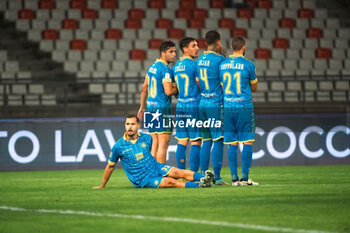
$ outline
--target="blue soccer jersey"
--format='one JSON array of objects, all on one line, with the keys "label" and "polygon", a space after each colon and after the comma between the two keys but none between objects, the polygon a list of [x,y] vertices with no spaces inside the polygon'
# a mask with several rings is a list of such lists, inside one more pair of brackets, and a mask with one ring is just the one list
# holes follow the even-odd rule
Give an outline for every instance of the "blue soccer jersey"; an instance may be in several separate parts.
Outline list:
[{"label": "blue soccer jersey", "polygon": [[117,143],[113,146],[108,162],[111,165],[115,165],[118,161],[120,159],[123,166],[125,172],[128,178],[135,187],[143,187],[144,180],[146,180],[151,177],[156,173],[158,174],[159,167],[160,165],[154,158],[151,154],[152,142],[152,138],[149,134],[138,133],[138,138],[135,140],[126,140],[125,136],[118,140]]},{"label": "blue soccer jersey", "polygon": [[222,87],[220,83],[219,72],[219,66],[222,61],[226,59],[224,56],[211,51],[204,51],[197,61],[197,77],[199,81],[200,85],[202,100],[209,99],[214,102],[222,102],[223,94]]},{"label": "blue soccer jersey", "polygon": [[168,82],[173,83],[173,79],[172,72],[167,63],[159,59],[157,59],[150,67],[146,76],[148,80],[148,93],[147,106],[153,106],[161,108],[166,108],[171,107],[171,96],[167,96],[164,89],[163,84],[164,83]]}]

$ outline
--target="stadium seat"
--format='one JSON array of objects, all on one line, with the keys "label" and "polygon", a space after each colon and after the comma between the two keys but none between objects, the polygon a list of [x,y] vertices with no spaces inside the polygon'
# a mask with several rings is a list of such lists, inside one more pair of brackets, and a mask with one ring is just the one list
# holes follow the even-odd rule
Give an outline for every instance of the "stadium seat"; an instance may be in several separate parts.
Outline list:
[{"label": "stadium seat", "polygon": [[165,1],[163,0],[150,0],[149,3],[149,8],[158,9],[160,10],[164,8],[165,6]]},{"label": "stadium seat", "polygon": [[326,48],[317,48],[316,51],[316,58],[329,59],[332,57],[332,51],[330,49]]},{"label": "stadium seat", "polygon": [[86,49],[87,48],[86,43],[86,41],[85,40],[77,39],[73,39],[75,40],[71,40],[70,43],[70,48],[73,50],[80,50],[82,51]]},{"label": "stadium seat", "polygon": [[181,18],[189,20],[192,18],[192,11],[186,8],[187,9],[183,9],[179,8],[181,9],[176,10],[176,16],[177,18]]},{"label": "stadium seat", "polygon": [[137,19],[127,19],[125,22],[125,27],[131,29],[140,29],[141,27],[141,20]]},{"label": "stadium seat", "polygon": [[235,28],[231,30],[231,35],[232,37],[237,36],[243,36],[241,37],[247,38],[247,33],[246,29],[242,28]]},{"label": "stadium seat", "polygon": [[257,5],[258,8],[270,9],[272,6],[271,1],[269,0],[258,0]]},{"label": "stadium seat", "polygon": [[237,17],[240,18],[245,18],[249,19],[253,17],[253,11],[249,8],[242,8],[238,9],[237,13]]},{"label": "stadium seat", "polygon": [[160,46],[163,41],[162,39],[153,38],[149,40],[149,48],[152,49],[159,49]]},{"label": "stadium seat", "polygon": [[110,9],[114,10],[114,9],[118,8],[117,0],[102,0],[102,3],[101,4],[102,8],[106,9]]},{"label": "stadium seat", "polygon": [[67,29],[74,30],[78,29],[78,21],[75,19],[64,19],[62,22],[62,29]]},{"label": "stadium seat", "polygon": [[307,28],[307,33],[306,33],[308,38],[314,38],[318,39],[322,38],[323,34],[322,35],[322,30],[319,28],[309,28],[308,30]]},{"label": "stadium seat", "polygon": [[204,20],[206,17],[207,19],[208,13],[206,9],[198,8],[196,9],[194,9],[192,13],[192,17],[195,19]]},{"label": "stadium seat", "polygon": [[173,29],[168,30],[168,37],[174,39],[180,39],[184,37],[184,31],[181,29],[175,28],[171,28]]},{"label": "stadium seat", "polygon": [[221,9],[225,8],[225,0],[211,0],[210,3],[210,7],[213,8],[219,8]]},{"label": "stadium seat", "polygon": [[45,40],[57,40],[59,38],[59,34],[57,30],[53,29],[46,29],[42,31],[42,38]]},{"label": "stadium seat", "polygon": [[93,9],[84,9],[82,12],[82,18],[85,19],[94,19],[98,18],[98,14],[97,10]]},{"label": "stadium seat", "polygon": [[275,48],[284,49],[288,49],[289,47],[289,43],[288,39],[284,38],[275,38],[273,41],[273,47]]},{"label": "stadium seat", "polygon": [[29,9],[21,9],[18,14],[19,19],[24,19],[31,20],[35,19],[35,12],[33,10]]},{"label": "stadium seat", "polygon": [[172,21],[170,19],[166,18],[160,18],[156,20],[156,27],[159,28],[168,29],[172,28]]},{"label": "stadium seat", "polygon": [[279,20],[280,27],[283,28],[289,28],[291,29],[295,27],[295,20],[291,18],[283,18]]},{"label": "stadium seat", "polygon": [[131,19],[135,19],[140,20],[144,18],[145,14],[144,10],[143,9],[139,9],[135,8],[134,9],[130,9],[128,12],[129,18]]},{"label": "stadium seat", "polygon": [[300,18],[304,18],[309,19],[313,18],[314,14],[313,10],[311,9],[304,8],[300,8],[298,11],[298,17]]},{"label": "stadium seat", "polygon": [[40,9],[44,9],[51,10],[55,8],[55,5],[53,0],[40,0],[39,3],[39,7]]},{"label": "stadium seat", "polygon": [[180,0],[180,8],[192,10],[196,8],[196,1],[194,0]]},{"label": "stadium seat", "polygon": [[203,38],[199,38],[197,39],[198,47],[201,49],[207,49],[207,47],[206,40]]},{"label": "stadium seat", "polygon": [[219,27],[221,28],[225,28],[234,29],[235,27],[235,23],[233,19],[231,18],[221,18],[219,21]]},{"label": "stadium seat", "polygon": [[120,29],[107,29],[105,33],[106,39],[111,39],[118,40],[122,38],[122,33]]},{"label": "stadium seat", "polygon": [[256,1],[254,0],[244,0],[245,4],[249,5],[250,8],[255,8],[256,6]]},{"label": "stadium seat", "polygon": [[135,60],[145,60],[146,58],[146,54],[145,50],[137,49],[132,49],[130,52],[130,59]]},{"label": "stadium seat", "polygon": [[71,8],[74,9],[79,9],[83,10],[81,9],[86,9],[86,0],[71,0]]},{"label": "stadium seat", "polygon": [[191,19],[193,20],[189,20],[189,28],[203,29],[202,28],[204,27],[204,23],[203,20],[197,19]]},{"label": "stadium seat", "polygon": [[266,60],[271,58],[271,54],[269,49],[263,48],[259,48],[255,50],[255,58],[260,59],[266,59]]}]

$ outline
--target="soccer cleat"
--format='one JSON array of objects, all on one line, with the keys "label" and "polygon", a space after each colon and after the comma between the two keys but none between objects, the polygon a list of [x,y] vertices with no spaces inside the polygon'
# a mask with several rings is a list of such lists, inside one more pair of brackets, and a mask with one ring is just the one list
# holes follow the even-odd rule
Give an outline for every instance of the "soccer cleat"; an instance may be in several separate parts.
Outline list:
[{"label": "soccer cleat", "polygon": [[232,186],[240,186],[240,182],[237,180],[232,180]]},{"label": "soccer cleat", "polygon": [[215,180],[216,184],[214,185],[217,185],[226,186],[227,184],[221,177],[219,180]]},{"label": "soccer cleat", "polygon": [[240,180],[240,182],[239,182],[241,186],[254,186],[259,185],[259,183],[255,182],[250,179],[246,180]]},{"label": "soccer cleat", "polygon": [[216,182],[214,177],[214,173],[210,170],[206,170],[208,171],[205,171],[205,177],[208,181],[210,185],[210,187],[214,185]]}]

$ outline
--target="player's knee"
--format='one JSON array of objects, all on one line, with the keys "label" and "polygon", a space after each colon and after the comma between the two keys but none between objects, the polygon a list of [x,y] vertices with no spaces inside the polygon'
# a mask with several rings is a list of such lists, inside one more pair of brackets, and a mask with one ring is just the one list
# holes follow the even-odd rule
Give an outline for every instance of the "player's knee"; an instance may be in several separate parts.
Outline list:
[{"label": "player's knee", "polygon": [[247,145],[253,145],[253,144],[252,140],[251,142],[245,142],[242,144]]},{"label": "player's knee", "polygon": [[164,184],[163,185],[167,187],[169,187],[174,186],[177,182],[178,181],[172,178],[166,178],[163,180]]}]

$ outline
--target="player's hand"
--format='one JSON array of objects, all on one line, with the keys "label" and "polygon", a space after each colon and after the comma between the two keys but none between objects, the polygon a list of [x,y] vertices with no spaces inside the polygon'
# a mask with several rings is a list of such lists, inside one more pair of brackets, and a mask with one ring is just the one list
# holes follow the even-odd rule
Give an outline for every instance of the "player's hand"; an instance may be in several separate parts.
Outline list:
[{"label": "player's hand", "polygon": [[137,115],[139,118],[139,119],[143,120],[143,115],[146,110],[145,108],[140,108]]},{"label": "player's hand", "polygon": [[94,189],[101,189],[105,188],[101,185],[100,186],[96,186],[92,188]]},{"label": "player's hand", "polygon": [[225,56],[225,51],[224,47],[220,44],[221,45],[217,46],[216,52],[220,54]]}]

